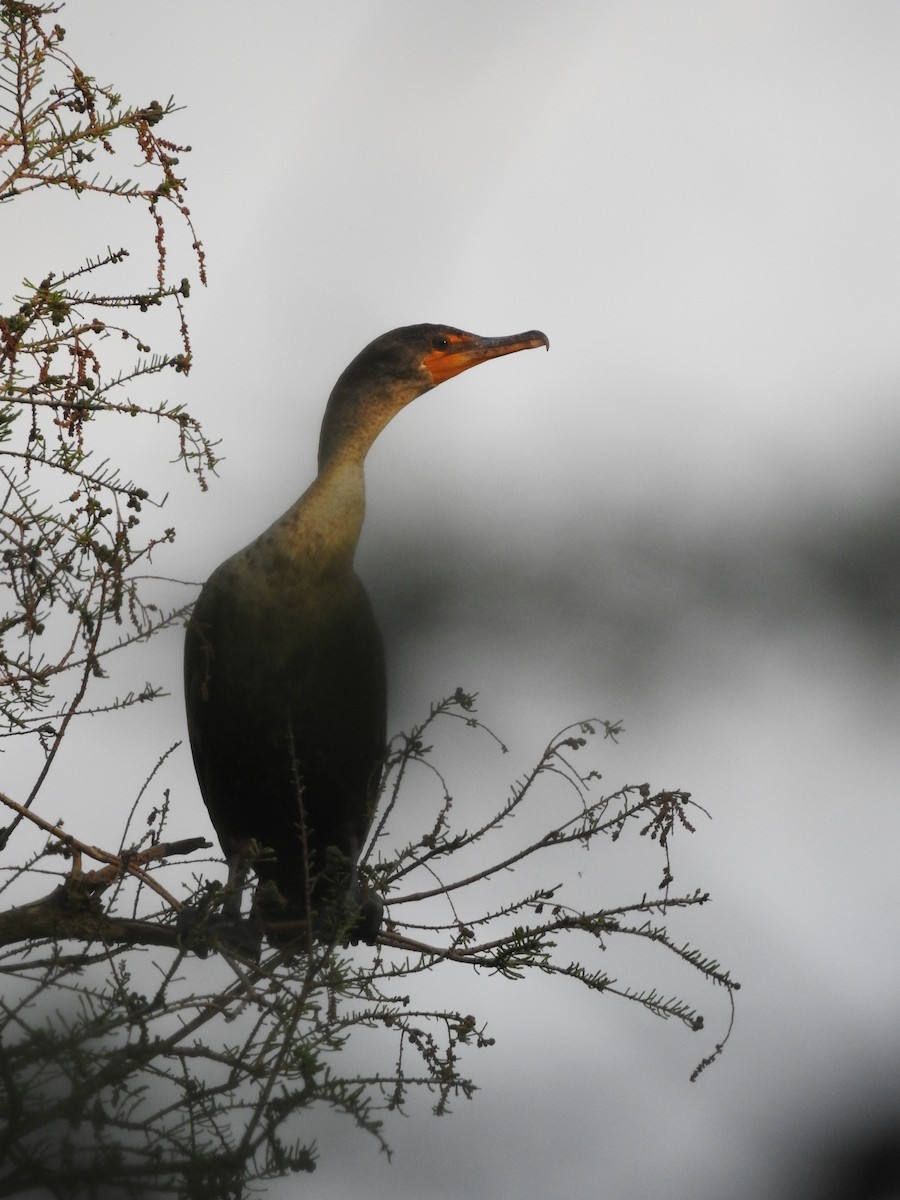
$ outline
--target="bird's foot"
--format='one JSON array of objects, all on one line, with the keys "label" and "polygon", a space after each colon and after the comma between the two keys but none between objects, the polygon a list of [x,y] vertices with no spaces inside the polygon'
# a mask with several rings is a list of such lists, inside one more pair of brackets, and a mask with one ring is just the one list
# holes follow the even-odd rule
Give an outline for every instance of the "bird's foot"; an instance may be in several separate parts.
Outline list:
[{"label": "bird's foot", "polygon": [[234,953],[258,963],[262,954],[263,927],[258,917],[252,913],[245,919],[239,914],[224,911],[211,919],[208,924],[207,931],[214,948],[225,953]]},{"label": "bird's foot", "polygon": [[211,951],[232,952],[256,962],[260,960],[262,943],[262,927],[257,917],[252,914],[245,920],[233,906],[227,905],[219,912],[212,913],[204,907],[185,907],[178,914],[177,923],[179,944],[185,949],[205,959]]}]

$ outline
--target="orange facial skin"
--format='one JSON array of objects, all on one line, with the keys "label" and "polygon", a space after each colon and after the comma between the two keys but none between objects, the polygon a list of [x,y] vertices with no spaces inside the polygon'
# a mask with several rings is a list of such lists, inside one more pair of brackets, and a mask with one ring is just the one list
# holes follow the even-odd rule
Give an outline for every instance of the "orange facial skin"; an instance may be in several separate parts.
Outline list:
[{"label": "orange facial skin", "polygon": [[436,338],[432,350],[422,358],[422,364],[430,374],[435,386],[474,366],[493,358],[544,345],[549,350],[549,341],[544,333],[534,330],[519,334],[500,337],[483,337],[462,331],[449,331]]}]

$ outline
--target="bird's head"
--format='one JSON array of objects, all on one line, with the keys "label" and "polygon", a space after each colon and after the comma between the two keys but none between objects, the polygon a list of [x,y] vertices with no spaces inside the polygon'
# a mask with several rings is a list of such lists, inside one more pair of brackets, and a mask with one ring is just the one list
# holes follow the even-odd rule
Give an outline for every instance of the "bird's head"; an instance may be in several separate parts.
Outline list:
[{"label": "bird's head", "polygon": [[398,328],[377,338],[364,348],[342,373],[331,394],[323,423],[319,455],[320,467],[345,445],[363,456],[378,433],[399,410],[426,391],[472,367],[497,357],[540,346],[549,347],[547,336],[538,330],[498,337],[484,337],[449,326],[422,324]]}]

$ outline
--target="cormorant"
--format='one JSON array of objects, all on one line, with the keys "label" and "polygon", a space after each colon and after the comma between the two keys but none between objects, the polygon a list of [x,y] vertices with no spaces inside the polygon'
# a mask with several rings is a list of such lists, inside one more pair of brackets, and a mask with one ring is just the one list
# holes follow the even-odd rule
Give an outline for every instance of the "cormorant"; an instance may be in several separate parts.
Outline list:
[{"label": "cormorant", "polygon": [[[488,339],[442,325],[423,324],[396,329],[374,340],[347,366],[330,395],[321,428],[317,478],[292,507],[251,543],[220,565],[203,587],[186,630],[185,687],[189,736],[201,792],[232,872],[242,875],[252,841],[265,849],[252,863],[260,883],[276,885],[284,904],[273,903],[271,887],[258,892],[257,908],[268,926],[271,919],[308,922],[292,935],[312,931],[323,936],[323,915],[336,903],[340,923],[341,898],[354,890],[356,864],[372,822],[386,748],[386,680],[382,639],[367,595],[352,566],[364,515],[364,458],[377,435],[398,411],[424,392],[467,369],[495,357],[550,344],[541,331]],[[373,943],[380,920],[380,901],[375,915],[366,914],[359,936]]]}]

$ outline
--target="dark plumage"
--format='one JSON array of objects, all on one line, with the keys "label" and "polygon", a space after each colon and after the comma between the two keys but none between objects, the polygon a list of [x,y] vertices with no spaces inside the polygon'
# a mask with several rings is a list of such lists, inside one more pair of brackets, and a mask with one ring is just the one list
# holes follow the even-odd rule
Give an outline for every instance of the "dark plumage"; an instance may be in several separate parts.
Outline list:
[{"label": "dark plumage", "polygon": [[[331,393],[321,429],[318,476],[300,499],[256,540],[220,565],[204,586],[188,626],[185,647],[185,692],[190,739],[201,792],[231,868],[238,867],[252,839],[273,851],[253,864],[259,880],[273,882],[286,903],[280,913],[263,904],[262,916],[305,921],[352,887],[358,858],[372,822],[385,750],[386,681],[382,640],[367,596],[352,566],[364,514],[364,460],[370,445],[395,413],[426,390],[489,358],[549,343],[539,331],[489,340],[445,326],[419,325],[395,330],[373,341],[346,368]],[[362,932],[373,941],[377,927]]]}]

